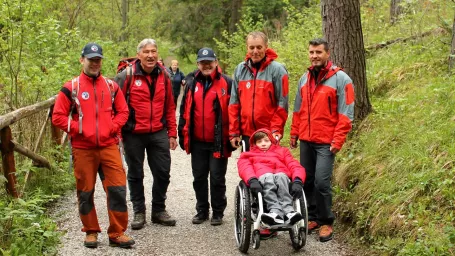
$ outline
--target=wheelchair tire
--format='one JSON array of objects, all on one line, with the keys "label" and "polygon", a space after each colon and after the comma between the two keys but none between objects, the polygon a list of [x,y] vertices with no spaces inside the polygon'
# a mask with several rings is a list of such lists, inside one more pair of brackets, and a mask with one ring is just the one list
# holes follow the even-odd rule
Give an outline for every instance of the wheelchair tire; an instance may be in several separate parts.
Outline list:
[{"label": "wheelchair tire", "polygon": [[302,221],[304,222],[304,226],[299,228],[296,224],[289,232],[290,232],[290,237],[292,244],[293,247],[295,251],[299,251],[300,249],[306,245],[307,238],[308,234],[308,219],[307,204],[305,195],[303,192],[303,197],[299,199],[300,203],[300,211],[303,218]]},{"label": "wheelchair tire", "polygon": [[260,246],[260,234],[259,230],[255,230],[254,232],[253,230],[253,247],[254,249],[258,249]]},{"label": "wheelchair tire", "polygon": [[251,233],[252,220],[251,219],[251,202],[250,193],[249,189],[243,181],[240,181],[238,186],[236,187],[235,198],[235,214],[234,212],[235,220],[234,224],[235,232],[235,236],[238,249],[243,253],[247,253],[250,245]]}]

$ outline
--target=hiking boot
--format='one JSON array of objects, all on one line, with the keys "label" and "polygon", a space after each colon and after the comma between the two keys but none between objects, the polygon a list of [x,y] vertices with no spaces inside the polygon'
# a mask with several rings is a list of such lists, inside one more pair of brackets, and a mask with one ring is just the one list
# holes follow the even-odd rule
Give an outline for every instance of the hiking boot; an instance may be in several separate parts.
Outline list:
[{"label": "hiking boot", "polygon": [[215,214],[214,216],[213,214],[210,224],[213,226],[218,226],[222,224],[223,222],[223,217],[224,216],[220,215]]},{"label": "hiking boot", "polygon": [[146,217],[145,213],[135,213],[134,216],[134,218],[131,224],[131,228],[134,230],[138,230],[143,228],[145,223],[146,223]]},{"label": "hiking boot", "polygon": [[278,232],[276,231],[272,232],[268,229],[262,229],[262,228],[258,231],[260,231],[260,239],[262,240],[266,240],[277,236]]},{"label": "hiking boot", "polygon": [[265,223],[266,224],[271,225],[269,226],[280,224],[284,224],[284,222],[283,218],[276,213],[270,212],[272,213],[263,213],[261,216],[261,221]]},{"label": "hiking boot", "polygon": [[166,226],[175,226],[176,224],[176,220],[171,217],[167,212],[168,211],[164,211],[160,212],[152,212],[152,222]]},{"label": "hiking boot", "polygon": [[319,228],[319,224],[315,221],[309,221],[308,224],[308,233],[311,234],[312,232],[313,231]]},{"label": "hiking boot", "polygon": [[135,241],[131,238],[124,234],[114,238],[109,238],[109,245],[113,247],[128,248],[135,244]]},{"label": "hiking boot", "polygon": [[326,242],[332,240],[333,236],[333,229],[331,225],[322,225],[319,232],[319,238],[320,242]]},{"label": "hiking boot", "polygon": [[192,219],[192,223],[195,224],[200,224],[204,222],[209,219],[209,214],[206,212],[201,211],[197,213]]},{"label": "hiking boot", "polygon": [[84,246],[88,248],[96,248],[98,244],[97,240],[98,234],[97,232],[87,232],[86,235],[84,242]]},{"label": "hiking boot", "polygon": [[302,220],[302,216],[299,212],[293,211],[285,215],[285,219],[289,222],[290,225],[293,225],[299,221]]}]

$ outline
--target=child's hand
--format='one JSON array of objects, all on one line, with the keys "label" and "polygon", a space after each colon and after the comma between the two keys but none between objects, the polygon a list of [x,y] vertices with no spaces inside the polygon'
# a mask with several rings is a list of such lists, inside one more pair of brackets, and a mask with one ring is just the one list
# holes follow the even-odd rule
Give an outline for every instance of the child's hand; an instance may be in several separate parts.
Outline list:
[{"label": "child's hand", "polygon": [[291,195],[295,198],[301,198],[303,195],[302,188],[303,190],[303,185],[301,181],[295,181],[292,183],[291,190]]},{"label": "child's hand", "polygon": [[249,185],[252,192],[256,194],[260,192],[261,193],[263,192],[262,187],[258,180],[255,178],[253,178],[249,180]]}]

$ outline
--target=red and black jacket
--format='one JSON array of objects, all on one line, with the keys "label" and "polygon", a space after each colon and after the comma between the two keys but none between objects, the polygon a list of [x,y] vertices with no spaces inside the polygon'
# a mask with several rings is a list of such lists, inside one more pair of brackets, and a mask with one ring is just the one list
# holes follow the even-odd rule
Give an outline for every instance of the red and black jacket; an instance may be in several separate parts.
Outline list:
[{"label": "red and black jacket", "polygon": [[[85,73],[81,72],[78,83],[79,87],[77,94],[77,99],[79,100],[82,113],[82,134],[79,130],[79,114],[75,107],[72,113],[72,120],[68,120],[71,109],[74,104],[72,97],[73,86],[71,80],[65,83],[58,95],[55,104],[52,117],[53,124],[68,133],[71,137],[72,147],[86,149],[109,146],[118,143],[118,139],[117,134],[128,118],[128,108],[122,92],[116,83],[105,78],[101,75],[95,78],[87,76]],[[114,100],[112,103],[111,94],[113,88],[114,96]],[[111,90],[108,82],[112,83],[112,88]]]},{"label": "red and black jacket", "polygon": [[[178,131],[179,133],[179,143],[182,149],[191,154],[191,140],[214,143],[214,157],[229,157],[232,151],[229,140],[229,124],[228,107],[230,96],[230,89],[233,81],[228,77],[221,73],[221,69],[219,67],[208,77],[203,76],[199,70],[189,74],[185,79],[187,81],[181,105]],[[206,83],[208,85],[205,90]]]},{"label": "red and black jacket", "polygon": [[[134,109],[135,115],[135,126],[132,133],[151,133],[159,131],[166,128],[169,137],[177,137],[175,107],[170,79],[164,67],[157,64],[150,74],[145,73],[142,68],[139,59],[132,64],[132,77],[127,79],[127,68],[116,76],[114,80],[120,85],[124,95],[126,95],[129,89],[129,106]],[[130,85],[126,85],[126,81],[130,81]]]}]

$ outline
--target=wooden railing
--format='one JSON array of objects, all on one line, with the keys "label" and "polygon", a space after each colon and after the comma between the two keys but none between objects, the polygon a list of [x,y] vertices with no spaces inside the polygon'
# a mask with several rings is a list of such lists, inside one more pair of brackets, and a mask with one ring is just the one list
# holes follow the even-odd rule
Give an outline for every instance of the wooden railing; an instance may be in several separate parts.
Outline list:
[{"label": "wooden railing", "polygon": [[[20,197],[21,193],[17,191],[16,176],[16,169],[14,155],[14,151],[23,155],[33,160],[35,166],[44,167],[50,169],[51,167],[49,161],[44,157],[37,154],[36,152],[41,142],[47,123],[51,117],[54,103],[55,103],[56,96],[54,96],[45,101],[21,108],[0,117],[0,147],[2,159],[2,167],[4,175],[7,180],[6,185],[6,189],[8,194],[16,198]],[[12,135],[10,127],[11,125],[20,120],[40,112],[40,111],[48,109],[48,114],[35,144],[34,150],[31,150],[14,141]],[[53,126],[51,121],[51,130],[53,143],[57,145],[61,144],[61,132],[57,127]],[[24,189],[28,180],[30,172],[28,172],[25,177],[23,187]]]}]

